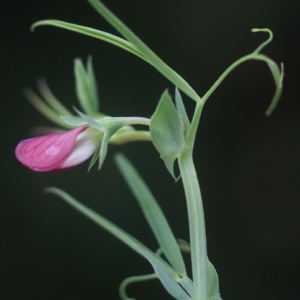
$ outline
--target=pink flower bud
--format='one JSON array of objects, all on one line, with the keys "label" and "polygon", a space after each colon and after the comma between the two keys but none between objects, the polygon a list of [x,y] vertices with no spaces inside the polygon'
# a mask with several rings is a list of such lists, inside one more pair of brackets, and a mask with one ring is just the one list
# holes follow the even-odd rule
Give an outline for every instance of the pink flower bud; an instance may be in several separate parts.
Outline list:
[{"label": "pink flower bud", "polygon": [[95,151],[99,143],[99,134],[101,137],[99,130],[95,136],[95,129],[82,126],[67,132],[50,134],[21,141],[16,148],[15,153],[17,158],[21,163],[35,171],[42,172],[52,171],[62,169],[66,169],[77,165],[89,158]]}]

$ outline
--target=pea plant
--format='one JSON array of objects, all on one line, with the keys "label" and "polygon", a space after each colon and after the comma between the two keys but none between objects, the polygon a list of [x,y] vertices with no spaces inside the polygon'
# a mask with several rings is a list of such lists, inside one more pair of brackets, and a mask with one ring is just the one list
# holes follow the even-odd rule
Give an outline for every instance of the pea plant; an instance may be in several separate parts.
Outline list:
[{"label": "pea plant", "polygon": [[[275,108],[282,92],[283,66],[279,67],[273,60],[261,53],[264,47],[271,42],[273,35],[269,29],[252,29],[252,32],[268,33],[268,39],[249,54],[238,59],[226,69],[206,93],[201,98],[197,93],[182,77],[166,64],[154,53],[120,20],[99,0],[88,0],[95,10],[121,34],[122,38],[100,30],[57,20],[45,20],[34,23],[32,29],[47,25],[58,27],[86,35],[109,43],[131,53],[151,65],[174,85],[175,91],[173,100],[168,91],[162,91],[162,95],[155,111],[150,119],[140,116],[109,116],[99,110],[98,91],[91,58],[89,56],[85,65],[81,59],[75,59],[74,68],[77,98],[81,109],[74,108],[74,114],[56,99],[43,79],[38,82],[39,95],[29,89],[24,94],[37,110],[60,127],[41,132],[42,135],[21,141],[17,146],[15,152],[17,159],[24,165],[37,172],[46,172],[68,169],[81,163],[91,157],[89,169],[97,163],[100,170],[105,160],[109,143],[120,145],[130,142],[149,141],[158,151],[158,163],[161,163],[160,157],[171,176],[177,181],[182,181],[188,213],[189,235],[189,242],[180,239],[176,239],[158,203],[145,183],[129,160],[122,154],[115,155],[115,162],[125,181],[135,197],[159,245],[158,250],[152,250],[116,225],[78,201],[66,192],[56,187],[49,187],[45,191],[56,195],[91,220],[106,230],[147,260],[152,266],[154,270],[153,274],[129,277],[121,283],[119,291],[121,299],[126,300],[132,299],[125,293],[129,283],[158,279],[169,294],[174,298],[180,300],[221,300],[217,273],[211,262],[208,260],[203,206],[197,174],[193,161],[193,151],[197,129],[204,105],[211,95],[231,71],[244,62],[251,60],[257,60],[267,63],[275,82],[275,94],[265,114],[270,115]],[[195,105],[193,116],[190,120],[186,112],[181,93],[185,94]],[[190,253],[192,274],[188,274],[182,254],[184,252]],[[174,163],[178,163],[179,174],[175,176]],[[136,124],[145,126],[145,130],[135,129]]]}]

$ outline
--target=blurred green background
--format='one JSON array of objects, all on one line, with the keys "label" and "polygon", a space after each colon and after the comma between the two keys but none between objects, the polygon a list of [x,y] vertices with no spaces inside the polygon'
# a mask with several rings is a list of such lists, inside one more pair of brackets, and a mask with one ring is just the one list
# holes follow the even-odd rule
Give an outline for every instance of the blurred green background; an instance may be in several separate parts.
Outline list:
[{"label": "blurred green background", "polygon": [[[69,108],[76,104],[73,71],[73,58],[93,55],[102,111],[113,116],[151,116],[164,89],[169,87],[172,94],[175,88],[150,66],[130,54],[98,40],[52,27],[38,27],[33,34],[29,32],[30,25],[39,19],[53,18],[80,24],[115,33],[113,29],[98,15],[86,1],[33,0],[1,2],[1,134],[0,269],[0,299],[118,299],[117,287],[124,277],[152,272],[150,264],[57,198],[43,193],[45,187],[57,185],[120,226],[154,250],[157,245],[137,205],[113,163],[113,155],[118,151],[124,152],[139,170],[163,208],[177,237],[188,239],[187,216],[181,181],[176,184],[168,174],[154,147],[149,143],[128,144],[121,147],[110,146],[108,156],[101,171],[94,169],[87,173],[88,162],[65,172],[36,173],[22,166],[14,157],[14,148],[21,139],[28,138],[30,129],[39,125],[51,125],[22,97],[22,89],[28,85],[35,89],[38,76],[45,76],[54,94]],[[204,94],[224,70],[235,60],[253,51],[268,35],[261,33],[251,34],[250,28],[268,27],[273,30],[275,39],[263,52],[279,63],[284,62],[286,72],[283,97],[273,115],[267,118],[264,113],[274,93],[274,83],[267,66],[260,62],[248,62],[236,69],[221,85],[206,104],[200,124],[194,156],[203,195],[207,228],[208,254],[219,274],[222,299],[296,299],[299,293],[300,239],[300,131],[299,70],[300,0],[227,0],[158,0],[146,1],[128,0],[105,0],[106,4],[155,52],[190,83],[200,95]],[[137,299],[171,299],[157,281],[129,286],[128,294]],[[189,114],[193,112],[194,102],[184,97]]]}]

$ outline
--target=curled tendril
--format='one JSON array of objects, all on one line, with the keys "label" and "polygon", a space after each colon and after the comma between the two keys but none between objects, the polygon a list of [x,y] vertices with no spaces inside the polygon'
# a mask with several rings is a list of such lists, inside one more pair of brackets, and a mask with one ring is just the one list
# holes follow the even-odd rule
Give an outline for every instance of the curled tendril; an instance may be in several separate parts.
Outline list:
[{"label": "curled tendril", "polygon": [[262,29],[257,28],[253,28],[252,30],[251,28],[251,32],[268,32],[269,34],[269,38],[259,46],[257,48],[253,53],[253,54],[258,53],[273,40],[273,34],[271,30],[267,28],[260,28]]}]

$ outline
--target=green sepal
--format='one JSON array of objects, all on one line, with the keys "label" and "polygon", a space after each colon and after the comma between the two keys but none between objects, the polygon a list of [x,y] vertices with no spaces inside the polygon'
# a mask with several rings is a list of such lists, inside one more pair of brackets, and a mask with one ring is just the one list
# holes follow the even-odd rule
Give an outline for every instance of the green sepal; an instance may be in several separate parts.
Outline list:
[{"label": "green sepal", "polygon": [[44,102],[34,91],[29,88],[27,88],[23,91],[24,95],[31,104],[43,115],[54,123],[62,127],[68,129],[70,129],[75,128],[72,125],[68,124],[63,121],[58,113],[51,107]]},{"label": "green sepal", "polygon": [[64,105],[60,103],[60,102],[53,94],[48,86],[45,78],[39,78],[37,81],[37,85],[38,89],[46,103],[59,115],[62,116],[72,116],[71,112],[67,109],[66,109]]},{"label": "green sepal", "polygon": [[214,267],[210,261],[208,260],[207,268],[208,276],[208,300],[222,300],[221,296],[220,298],[219,287],[219,282],[218,275]]},{"label": "green sepal", "polygon": [[150,128],[151,137],[154,145],[158,151],[166,166],[171,175],[176,179],[174,172],[174,161],[179,157],[183,150],[185,146],[185,139],[184,130],[181,123],[180,118],[170,97],[167,91],[165,91],[162,96],[156,109],[151,119]]},{"label": "green sepal", "polygon": [[99,154],[99,160],[98,169],[99,171],[101,167],[107,154],[108,145],[110,137],[114,135],[120,128],[120,127],[116,128],[111,128],[107,130],[104,134],[101,144]]},{"label": "green sepal", "polygon": [[81,118],[88,124],[92,127],[99,130],[103,132],[103,135],[100,147],[98,151],[96,151],[94,155],[90,164],[89,169],[93,166],[97,158],[99,157],[99,162],[98,169],[100,169],[103,163],[107,153],[108,144],[111,137],[119,130],[124,126],[124,121],[123,123],[122,118],[106,116],[98,119],[93,119],[93,118],[89,116],[84,114],[75,108],[74,109]]},{"label": "green sepal", "polygon": [[101,144],[100,145],[96,150],[93,155],[88,168],[88,172],[89,172],[91,168],[92,168],[99,157],[100,154]]},{"label": "green sepal", "polygon": [[93,57],[89,56],[87,62],[87,67],[85,68],[81,59],[80,58],[74,59],[74,70],[76,85],[76,91],[77,97],[82,108],[85,113],[91,116],[93,116],[97,114],[99,107],[98,94],[96,81],[93,69],[92,62],[92,58]]},{"label": "green sepal", "polygon": [[140,250],[148,260],[151,264],[163,286],[164,286],[168,293],[176,299],[179,300],[191,300],[191,298],[175,279],[168,274],[161,266],[161,265],[156,262],[151,256],[142,249],[140,249]]},{"label": "green sepal", "polygon": [[89,123],[85,121],[81,118],[75,117],[66,117],[60,116],[60,117],[63,121],[69,125],[76,126],[76,127],[86,125]]},{"label": "green sepal", "polygon": [[183,122],[184,126],[184,131],[186,132],[189,130],[190,126],[190,121],[187,115],[184,104],[182,100],[182,98],[178,88],[176,86],[175,91],[175,99],[176,109],[180,119]]}]

